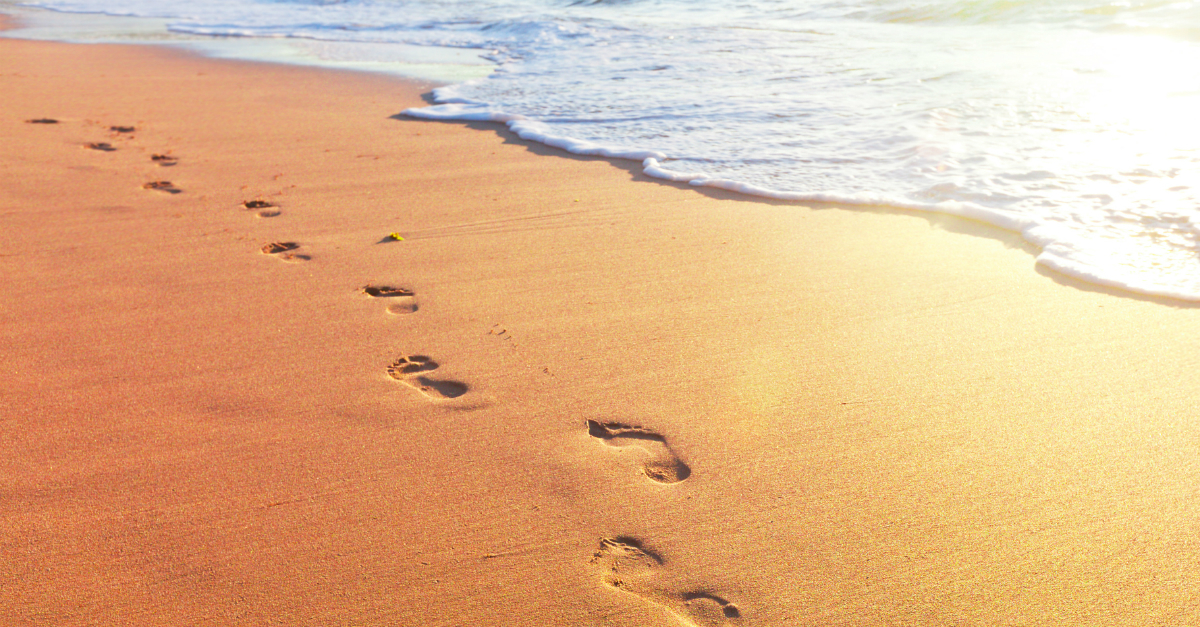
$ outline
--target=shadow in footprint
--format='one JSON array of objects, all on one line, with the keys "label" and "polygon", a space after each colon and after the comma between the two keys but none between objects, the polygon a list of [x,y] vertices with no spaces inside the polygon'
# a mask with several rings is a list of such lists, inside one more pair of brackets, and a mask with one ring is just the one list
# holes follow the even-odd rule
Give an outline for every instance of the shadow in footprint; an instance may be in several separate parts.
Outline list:
[{"label": "shadow in footprint", "polygon": [[410,380],[409,384],[412,385],[422,392],[429,396],[447,398],[456,398],[462,396],[468,391],[468,387],[464,384],[453,381],[442,381],[430,379],[426,377],[421,376]]},{"label": "shadow in footprint", "polygon": [[682,595],[684,605],[688,608],[688,612],[699,625],[720,625],[724,619],[734,619],[742,617],[739,608],[722,597],[706,592],[693,592]]},{"label": "shadow in footprint", "polygon": [[108,142],[94,142],[92,143],[85,144],[86,148],[98,151],[109,152],[118,150]]},{"label": "shadow in footprint", "polygon": [[391,364],[387,369],[389,376],[421,392],[431,398],[443,398],[448,399],[460,397],[466,393],[469,389],[467,385],[460,382],[432,379],[420,374],[437,369],[438,365],[432,358],[422,355],[403,356]]},{"label": "shadow in footprint", "polygon": [[32,124],[57,124],[60,122],[56,119],[48,118],[37,118],[35,119],[29,119],[25,120],[25,123]]},{"label": "shadow in footprint", "polygon": [[396,315],[410,314],[418,310],[414,292],[405,288],[399,288],[388,286],[379,286],[367,285],[360,290],[373,298],[386,298],[390,300],[386,312]]},{"label": "shadow in footprint", "polygon": [[599,547],[590,561],[606,584],[616,589],[639,597],[651,604],[665,608],[683,624],[692,627],[714,627],[733,623],[742,617],[740,608],[722,597],[707,591],[675,592],[664,586],[660,573],[665,563],[664,559],[635,538],[621,536],[613,538],[602,538]]},{"label": "shadow in footprint", "polygon": [[431,358],[423,355],[413,355],[411,356],[403,356],[391,364],[387,370],[390,376],[396,379],[401,380],[422,372],[432,371],[440,366]]},{"label": "shadow in footprint", "polygon": [[642,468],[647,477],[656,482],[669,484],[686,480],[691,474],[690,468],[672,450],[664,437],[652,431],[637,426],[614,422],[603,423],[593,420],[587,420],[588,434],[599,439],[609,446],[620,448],[634,446],[648,451],[651,457]]},{"label": "shadow in footprint", "polygon": [[177,161],[177,158],[173,156],[165,154],[153,154],[151,157],[152,162],[164,167],[168,167],[176,165]]}]

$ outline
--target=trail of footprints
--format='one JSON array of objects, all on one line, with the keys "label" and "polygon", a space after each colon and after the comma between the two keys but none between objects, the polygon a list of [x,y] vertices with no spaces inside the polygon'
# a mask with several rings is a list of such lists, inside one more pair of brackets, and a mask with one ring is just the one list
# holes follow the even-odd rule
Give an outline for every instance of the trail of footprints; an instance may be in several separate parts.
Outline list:
[{"label": "trail of footprints", "polygon": [[[137,127],[125,125],[112,125],[106,129],[111,140],[132,140]],[[141,188],[172,194],[180,194],[182,190],[169,181],[161,180],[145,182]],[[110,141],[97,141],[93,142],[84,142],[83,147],[87,149],[99,152],[116,152],[119,148]],[[179,160],[168,152],[151,154],[150,161],[160,166],[168,167],[175,165]],[[56,125],[61,122],[55,118],[32,118],[24,121],[29,124],[50,125]]]},{"label": "trail of footprints", "polygon": [[[102,141],[86,142],[81,145],[88,150],[108,153],[115,152],[121,149],[112,142],[128,142],[133,140],[137,127],[128,125],[110,125],[106,130],[110,141]],[[142,184],[141,188],[171,194],[180,194],[183,190],[168,180],[152,180]],[[161,167],[170,167],[178,165],[179,159],[168,151],[161,153],[151,153],[150,162]],[[51,125],[61,124],[59,120],[52,118],[37,118],[24,120],[28,124]]]},{"label": "trail of footprints", "polygon": [[[589,562],[604,584],[623,593],[635,595],[651,605],[663,608],[687,627],[705,627],[736,624],[743,617],[740,609],[730,601],[708,590],[675,591],[662,583],[665,559],[636,538],[624,536],[601,539]],[[641,426],[614,421],[606,422],[589,419],[584,422],[588,433],[603,445],[642,459],[641,472],[653,483],[669,485],[687,480],[693,472],[661,434]],[[428,355],[402,355],[385,369],[389,377],[416,390],[431,400],[457,399],[471,390],[466,383],[432,376],[440,365]],[[358,290],[370,297],[387,301],[386,312],[395,315],[411,314],[418,310],[415,294],[410,289],[381,285],[367,285]],[[311,257],[298,251],[300,243],[290,241],[275,241],[263,245],[260,250],[264,254],[289,262],[307,261]],[[243,201],[242,207],[263,218],[276,217],[282,212],[272,203],[261,198]],[[183,191],[167,180],[145,182],[145,189],[177,194]],[[168,153],[151,154],[152,162],[164,168],[178,164],[178,158]],[[83,145],[87,149],[103,152],[113,152],[119,149],[110,142],[92,142]],[[113,137],[129,137],[136,129],[131,126],[110,126],[109,130]],[[26,119],[29,124],[59,124],[58,120],[50,118]]]},{"label": "trail of footprints", "polygon": [[[675,591],[661,582],[665,559],[634,537],[602,538],[590,562],[604,583],[622,592],[638,596],[649,604],[662,607],[683,624],[692,627],[730,625],[741,622],[742,614],[735,604],[708,590]],[[648,479],[661,484],[676,484],[691,477],[691,469],[673,450],[664,436],[644,427],[618,422],[604,422],[588,419],[585,423],[589,434],[607,446],[625,450],[633,449],[646,458],[642,465],[642,472]]]},{"label": "trail of footprints", "polygon": [[[742,611],[733,603],[711,591],[701,589],[682,591],[673,590],[664,580],[665,559],[633,537],[621,536],[601,539],[589,563],[604,584],[622,593],[635,595],[650,605],[664,609],[686,627],[714,627],[741,623]],[[641,459],[641,472],[652,482],[668,485],[686,481],[692,474],[691,469],[672,448],[665,437],[650,429],[637,425],[613,421],[605,422],[589,419],[585,423],[588,434],[605,446]],[[440,366],[430,355],[401,355],[385,369],[389,377],[417,391],[432,401],[452,400],[466,395],[471,389],[466,383],[435,376]],[[358,290],[369,298],[387,300],[386,312],[396,315],[411,314],[418,310],[414,292],[408,288],[369,284]],[[294,242],[275,242],[262,247],[265,254],[292,254],[299,246]],[[249,201],[243,204],[248,209],[264,209],[272,206],[264,201]]]}]

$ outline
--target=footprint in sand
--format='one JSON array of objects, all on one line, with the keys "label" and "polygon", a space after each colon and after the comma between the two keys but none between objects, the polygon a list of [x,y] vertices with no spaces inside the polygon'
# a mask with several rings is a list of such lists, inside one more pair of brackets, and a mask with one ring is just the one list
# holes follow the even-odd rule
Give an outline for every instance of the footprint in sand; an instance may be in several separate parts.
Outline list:
[{"label": "footprint in sand", "polygon": [[256,213],[258,217],[266,218],[279,216],[281,213],[273,204],[267,201],[259,199],[244,201],[241,206],[249,210],[260,210]]},{"label": "footprint in sand", "polygon": [[603,423],[593,420],[587,420],[588,434],[613,447],[637,447],[648,451],[651,457],[642,468],[647,477],[659,483],[676,483],[687,479],[691,473],[690,468],[671,449],[663,436],[642,427],[614,422]]},{"label": "footprint in sand", "polygon": [[34,124],[57,124],[60,122],[56,119],[48,118],[37,118],[35,119],[29,119],[25,120],[25,123]]},{"label": "footprint in sand", "polygon": [[150,157],[153,162],[160,166],[167,167],[174,166],[178,161],[176,157],[166,154],[154,154]]},{"label": "footprint in sand", "polygon": [[153,181],[144,184],[143,187],[145,189],[161,191],[172,194],[178,194],[183,191],[168,181]]},{"label": "footprint in sand", "polygon": [[599,547],[590,561],[606,584],[620,591],[638,596],[647,602],[665,608],[682,624],[691,627],[711,627],[736,624],[741,617],[741,612],[737,606],[725,599],[708,591],[700,590],[681,593],[664,588],[660,582],[660,573],[665,563],[663,558],[647,548],[639,540],[629,537],[601,538]]},{"label": "footprint in sand", "polygon": [[421,355],[402,356],[387,368],[387,373],[393,378],[420,391],[430,398],[439,399],[456,398],[468,392],[468,386],[459,382],[430,379],[422,374],[437,369],[439,365],[429,357]]},{"label": "footprint in sand", "polygon": [[114,133],[119,134],[125,134],[132,133],[137,129],[132,126],[110,126],[109,130]]},{"label": "footprint in sand", "polygon": [[111,143],[105,142],[95,142],[86,144],[85,145],[86,148],[98,151],[109,152],[117,150]]},{"label": "footprint in sand", "polygon": [[403,288],[367,285],[360,290],[373,298],[389,298],[389,304],[386,309],[387,312],[396,315],[410,314],[418,309],[413,291]]},{"label": "footprint in sand", "polygon": [[294,262],[306,261],[310,259],[310,256],[295,253],[294,251],[299,248],[299,244],[294,242],[274,242],[263,245],[260,250],[264,254],[273,255],[285,261]]}]

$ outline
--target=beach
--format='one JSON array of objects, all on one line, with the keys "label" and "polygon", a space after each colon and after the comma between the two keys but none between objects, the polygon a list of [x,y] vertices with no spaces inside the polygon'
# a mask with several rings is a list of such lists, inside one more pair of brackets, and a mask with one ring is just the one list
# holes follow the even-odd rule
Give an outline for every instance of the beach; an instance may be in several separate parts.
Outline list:
[{"label": "beach", "polygon": [[208,59],[165,48],[32,42],[0,39],[0,120],[7,143],[0,164],[0,338],[6,373],[0,380],[0,623],[7,625],[854,625],[1183,625],[1200,623],[1200,516],[1199,311],[1194,304],[1109,290],[1044,270],[1020,235],[970,220],[878,208],[773,201],[647,178],[638,163],[577,156],[518,139],[498,123],[425,122],[398,114],[423,104],[434,85],[377,75]]}]

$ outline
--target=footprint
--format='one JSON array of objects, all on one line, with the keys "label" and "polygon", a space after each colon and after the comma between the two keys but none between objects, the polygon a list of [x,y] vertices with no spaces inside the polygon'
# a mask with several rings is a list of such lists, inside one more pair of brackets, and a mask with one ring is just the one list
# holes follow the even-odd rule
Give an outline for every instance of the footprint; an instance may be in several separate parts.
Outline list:
[{"label": "footprint", "polygon": [[590,561],[606,584],[620,591],[635,595],[650,603],[666,609],[686,627],[712,627],[733,624],[741,617],[741,612],[737,606],[720,596],[704,590],[679,593],[666,589],[658,580],[666,560],[647,548],[635,538],[622,536],[614,538],[602,538],[599,547]]},{"label": "footprint", "polygon": [[367,285],[360,290],[373,298],[388,298],[390,302],[386,309],[387,312],[396,315],[410,314],[417,311],[417,305],[413,291],[403,288]]},{"label": "footprint", "polygon": [[94,142],[92,143],[85,144],[85,147],[94,150],[106,152],[116,151],[117,149],[109,143],[105,142]]},{"label": "footprint", "polygon": [[275,208],[275,205],[265,200],[255,199],[256,200],[243,201],[242,206],[249,210],[260,209],[256,215],[261,218],[265,218],[276,217],[280,215],[281,211]]},{"label": "footprint", "polygon": [[276,256],[284,261],[295,262],[306,261],[311,258],[307,255],[298,254],[294,252],[300,245],[294,242],[274,242],[263,245],[260,249],[262,253]]},{"label": "footprint", "polygon": [[431,398],[456,398],[468,392],[468,386],[462,383],[454,381],[446,381],[431,379],[421,374],[438,368],[438,364],[429,357],[422,355],[402,356],[387,368],[387,373],[393,378],[420,391]]},{"label": "footprint", "polygon": [[168,167],[176,165],[177,161],[176,157],[166,154],[152,154],[151,160],[161,166]]},{"label": "footprint", "polygon": [[630,591],[630,587],[639,587],[643,580],[653,576],[657,568],[664,564],[663,558],[643,546],[639,541],[630,537],[621,536],[614,538],[601,538],[599,547],[589,562],[599,568],[606,584],[619,589]]},{"label": "footprint", "polygon": [[276,254],[297,249],[299,244],[292,242],[272,242],[262,246],[261,251],[265,254]]},{"label": "footprint", "polygon": [[29,119],[25,120],[25,123],[34,124],[57,124],[60,122],[56,119],[48,118],[37,118],[35,119]]},{"label": "footprint", "polygon": [[144,189],[156,190],[166,192],[172,194],[178,194],[182,192],[182,190],[173,185],[170,181],[154,181],[143,184]]},{"label": "footprint", "polygon": [[132,126],[110,126],[109,130],[114,133],[123,134],[133,133],[136,129]]},{"label": "footprint", "polygon": [[618,447],[635,446],[647,450],[652,457],[644,466],[643,471],[650,479],[660,483],[676,483],[687,479],[691,473],[690,468],[671,449],[663,436],[641,427],[613,422],[603,423],[593,420],[586,420],[589,435],[602,440],[609,446]]}]

